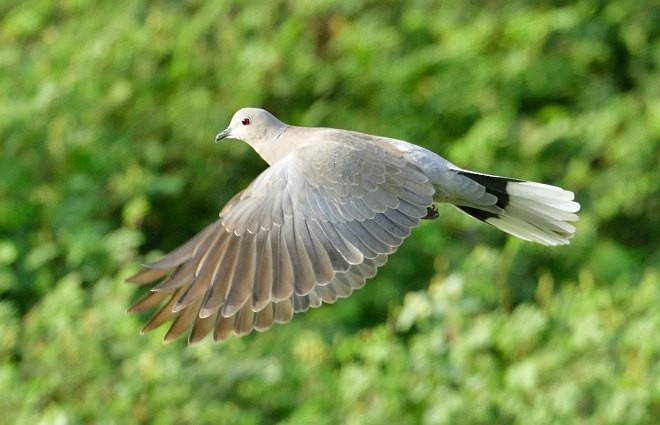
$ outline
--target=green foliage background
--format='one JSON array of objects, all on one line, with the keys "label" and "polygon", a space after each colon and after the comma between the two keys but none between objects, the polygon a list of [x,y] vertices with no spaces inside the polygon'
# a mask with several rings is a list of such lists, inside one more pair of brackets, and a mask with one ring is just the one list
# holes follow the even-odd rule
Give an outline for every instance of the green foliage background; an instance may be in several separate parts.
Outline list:
[{"label": "green foliage background", "polygon": [[[0,423],[17,424],[268,424],[489,424],[652,424],[660,417],[660,193],[660,5],[651,1],[429,1],[310,0],[168,1],[8,0],[0,8]],[[140,291],[121,282],[144,260],[175,247],[215,218],[222,205],[266,166],[242,143],[213,144],[214,135],[225,127],[234,110],[246,105],[266,107],[285,121],[302,125],[341,127],[406,139],[433,149],[466,168],[548,182],[574,190],[583,207],[576,237],[569,247],[546,248],[512,239],[445,206],[439,220],[421,225],[377,277],[351,298],[297,317],[289,325],[221,344],[206,342],[186,349],[184,341],[162,346],[162,332],[138,336],[143,317],[124,314]]]}]

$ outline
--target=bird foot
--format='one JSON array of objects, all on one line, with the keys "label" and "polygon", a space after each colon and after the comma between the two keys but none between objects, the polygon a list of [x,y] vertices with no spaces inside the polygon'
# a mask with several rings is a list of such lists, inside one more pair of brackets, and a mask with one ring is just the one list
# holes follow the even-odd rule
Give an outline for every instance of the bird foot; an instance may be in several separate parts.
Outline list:
[{"label": "bird foot", "polygon": [[425,216],[421,217],[421,219],[426,220],[432,220],[438,218],[439,214],[436,206],[434,205],[429,206],[431,207],[427,207],[427,213]]}]

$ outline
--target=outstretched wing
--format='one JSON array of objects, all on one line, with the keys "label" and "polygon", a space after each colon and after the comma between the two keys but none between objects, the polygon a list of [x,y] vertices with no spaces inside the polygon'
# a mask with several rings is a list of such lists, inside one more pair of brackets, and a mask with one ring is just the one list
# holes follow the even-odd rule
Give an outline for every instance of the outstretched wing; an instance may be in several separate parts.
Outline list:
[{"label": "outstretched wing", "polygon": [[348,143],[336,141],[329,137],[322,143],[301,147],[266,170],[224,207],[218,219],[190,240],[158,261],[145,265],[143,270],[130,278],[129,282],[145,284],[160,280],[145,297],[132,306],[130,311],[140,311],[165,303],[142,330],[149,331],[174,318],[173,322],[164,339],[171,340],[191,327],[189,342],[196,342],[212,331],[215,340],[222,340],[232,333],[243,335],[254,329],[261,331],[276,323],[289,321],[294,313],[348,296],[365,283],[397,248],[433,202],[434,189],[424,174],[395,151],[358,138]]}]

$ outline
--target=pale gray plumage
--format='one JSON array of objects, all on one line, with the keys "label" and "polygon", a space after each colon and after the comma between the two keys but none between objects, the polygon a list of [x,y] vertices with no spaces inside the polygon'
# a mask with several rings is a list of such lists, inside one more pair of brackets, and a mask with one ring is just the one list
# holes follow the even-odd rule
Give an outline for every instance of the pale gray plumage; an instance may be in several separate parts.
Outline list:
[{"label": "pale gray plumage", "polygon": [[235,114],[228,128],[215,139],[241,139],[251,146],[271,165],[221,210],[219,219],[181,246],[128,279],[131,283],[144,284],[160,281],[147,295],[131,307],[129,311],[140,311],[164,304],[142,330],[147,332],[174,318],[164,340],[169,341],[191,328],[188,341],[193,344],[211,333],[216,340],[222,340],[232,334],[245,335],[254,329],[261,331],[290,320],[293,314],[347,297],[371,278],[423,218],[436,218],[433,202],[449,202],[468,214],[521,238],[547,245],[567,244],[576,230],[569,222],[576,221],[579,204],[573,201],[573,194],[557,187],[471,172],[460,168],[434,153],[408,142],[343,130],[288,126],[263,109],[245,108]]}]

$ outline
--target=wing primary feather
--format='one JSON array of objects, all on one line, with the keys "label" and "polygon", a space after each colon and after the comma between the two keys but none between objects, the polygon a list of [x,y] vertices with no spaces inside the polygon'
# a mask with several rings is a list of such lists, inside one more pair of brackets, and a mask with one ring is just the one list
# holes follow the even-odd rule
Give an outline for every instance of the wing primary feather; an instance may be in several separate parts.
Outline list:
[{"label": "wing primary feather", "polygon": [[231,335],[233,328],[234,328],[235,316],[229,317],[224,317],[220,314],[217,314],[213,335],[214,341],[222,341]]},{"label": "wing primary feather", "polygon": [[238,336],[242,336],[247,334],[251,332],[254,327],[254,323],[255,313],[251,310],[251,306],[246,304],[236,314],[236,318],[234,324],[234,333]]},{"label": "wing primary feather", "polygon": [[[317,308],[321,306],[322,304],[322,300],[320,296],[319,295],[317,290],[314,290],[308,294],[309,302],[311,307],[313,308]],[[317,287],[317,289],[319,288],[321,287]]]},{"label": "wing primary feather", "polygon": [[179,289],[174,292],[174,293],[168,302],[164,305],[161,308],[158,312],[154,314],[141,330],[141,333],[145,333],[150,331],[158,327],[177,314],[172,312],[172,307],[175,301],[178,296],[183,290]]},{"label": "wing primary feather", "polygon": [[210,238],[210,235],[216,232],[210,231],[216,228],[210,226],[206,228],[209,229],[208,234],[195,245],[193,251],[192,256],[175,271],[170,278],[164,281],[160,284],[151,289],[154,291],[169,291],[187,284],[192,280],[194,275],[198,270],[198,264],[203,260],[204,256],[201,258],[197,258],[197,253],[202,252],[207,253],[209,246],[218,236],[214,238]]},{"label": "wing primary feather", "polygon": [[274,303],[274,313],[273,315],[275,323],[285,323],[291,320],[294,312],[292,303],[290,299],[288,299],[280,302]]},{"label": "wing primary feather", "polygon": [[356,289],[362,288],[366,282],[365,278],[357,275],[349,271],[343,275],[344,283],[348,284],[349,288],[350,288],[351,292]]},{"label": "wing primary feather", "polygon": [[365,263],[352,267],[349,273],[355,274],[360,277],[370,278],[376,275],[377,267],[371,262],[365,262]]},{"label": "wing primary feather", "polygon": [[316,288],[316,292],[322,300],[324,302],[330,304],[335,303],[338,297],[336,292],[333,286],[329,285],[324,285]]},{"label": "wing primary feather", "polygon": [[157,261],[147,264],[144,266],[154,269],[167,269],[179,266],[193,257],[194,257],[200,244],[204,242],[214,231],[218,224],[218,220],[205,228],[187,242],[169,253]]},{"label": "wing primary feather", "polygon": [[150,289],[154,292],[162,292],[160,291],[170,292],[187,284],[192,278],[196,265],[195,261],[189,261],[183,264],[169,277]]},{"label": "wing primary feather", "polygon": [[222,308],[221,313],[224,317],[232,316],[238,312],[247,301],[253,289],[255,269],[257,260],[256,247],[256,236],[246,233],[242,238],[242,240],[232,276],[231,284],[229,285],[227,298]]},{"label": "wing primary feather", "polygon": [[149,268],[145,266],[143,269],[126,279],[125,282],[130,283],[141,285],[147,284],[159,279],[171,272],[175,268],[163,269],[155,269]]},{"label": "wing primary feather", "polygon": [[255,330],[261,332],[266,330],[272,327],[273,321],[274,320],[273,313],[273,303],[269,303],[261,310],[256,313],[255,321],[254,326]]},{"label": "wing primary feather", "polygon": [[[211,244],[200,260],[195,273],[193,276],[192,281],[183,294],[177,301],[173,309],[176,312],[186,307],[203,295],[208,289],[218,261],[218,253],[223,249],[229,234],[221,230],[217,232],[216,236]],[[224,239],[220,239],[224,236]]]},{"label": "wing primary feather", "polygon": [[277,235],[271,235],[271,246],[273,253],[277,253],[277,262],[275,254],[273,258],[274,268],[274,277],[272,287],[272,296],[274,301],[279,301],[287,299],[294,293],[294,271],[291,258],[283,230],[286,224],[282,227],[278,227],[277,231]]},{"label": "wing primary feather", "polygon": [[200,317],[207,317],[211,315],[224,304],[227,295],[228,287],[231,281],[234,268],[238,254],[238,246],[241,240],[230,232],[228,238],[227,245],[221,260],[218,265],[217,271],[210,286],[205,295],[200,312]]},{"label": "wing primary feather", "polygon": [[338,297],[342,298],[346,298],[352,294],[352,286],[347,273],[338,273],[335,278],[335,280],[328,285],[332,287],[336,293]]},{"label": "wing primary feather", "polygon": [[129,306],[128,312],[138,312],[146,310],[154,306],[159,304],[169,296],[171,296],[171,294],[167,292],[152,292],[150,291],[141,298],[130,307]]},{"label": "wing primary feather", "polygon": [[314,270],[305,246],[302,240],[301,227],[299,220],[291,219],[291,226],[286,226],[282,230],[287,232],[285,235],[286,244],[291,256],[293,266],[294,278],[294,283],[295,293],[300,294],[305,294],[313,288],[315,281]]},{"label": "wing primary feather", "polygon": [[306,295],[299,295],[294,293],[293,298],[293,308],[295,313],[304,312],[308,310],[309,308],[309,297]]},{"label": "wing primary feather", "polygon": [[251,300],[253,311],[259,311],[271,304],[271,296],[273,277],[273,260],[270,237],[271,233],[263,230],[257,233],[256,249],[260,252],[259,256],[261,260],[257,264]]},{"label": "wing primary feather", "polygon": [[203,318],[197,316],[193,324],[191,331],[189,335],[188,342],[190,344],[194,344],[200,341],[210,333],[213,330],[218,313],[217,311],[216,313],[210,316]]},{"label": "wing primary feather", "polygon": [[185,309],[178,313],[175,319],[167,332],[164,336],[163,341],[167,343],[173,340],[184,333],[188,329],[189,329],[195,320],[201,304],[201,300],[198,300],[195,304]]},{"label": "wing primary feather", "polygon": [[366,278],[357,274],[355,274],[351,272],[347,273],[347,278],[351,283],[352,290],[353,289],[361,289],[366,283]]}]

